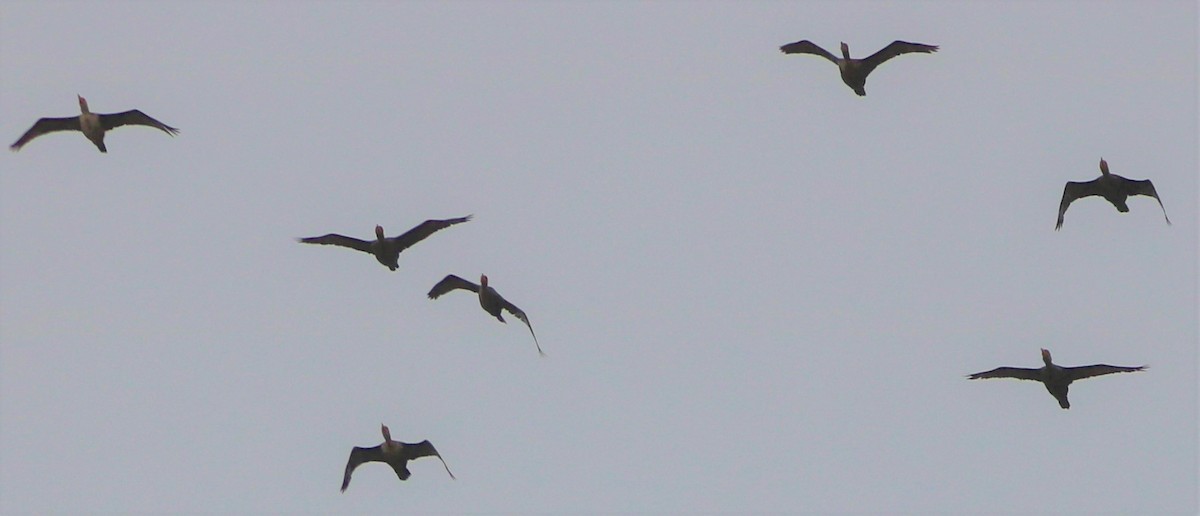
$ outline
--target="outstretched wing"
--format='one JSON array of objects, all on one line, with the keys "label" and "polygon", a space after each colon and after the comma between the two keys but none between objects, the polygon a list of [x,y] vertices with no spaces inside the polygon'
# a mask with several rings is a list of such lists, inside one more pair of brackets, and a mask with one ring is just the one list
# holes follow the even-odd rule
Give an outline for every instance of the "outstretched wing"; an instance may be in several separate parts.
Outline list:
[{"label": "outstretched wing", "polygon": [[876,67],[888,60],[899,55],[910,53],[932,53],[937,51],[939,47],[935,45],[930,45],[918,43],[913,43],[897,40],[882,49],[874,54],[861,60],[864,71],[864,73],[868,73]]},{"label": "outstretched wing", "polygon": [[525,312],[515,305],[501,297],[502,308],[512,314],[527,325],[535,341],[535,345],[540,355],[545,357],[545,353],[541,349],[533,329]]},{"label": "outstretched wing", "polygon": [[1026,380],[1041,381],[1040,369],[1034,369],[1010,367],[1000,367],[989,371],[971,374],[968,378],[973,379],[1002,378],[1012,378]]},{"label": "outstretched wing", "polygon": [[429,299],[436,299],[440,296],[448,292],[458,289],[468,290],[472,292],[478,293],[480,287],[476,284],[451,274],[446,276],[433,287],[428,294]]},{"label": "outstretched wing", "polygon": [[1099,179],[1085,182],[1074,182],[1070,181],[1066,182],[1059,208],[1057,221],[1055,229],[1059,230],[1063,223],[1065,213],[1072,202],[1079,198],[1101,194],[1098,184]]},{"label": "outstretched wing", "polygon": [[1129,372],[1135,372],[1144,370],[1147,366],[1128,367],[1124,366],[1115,366],[1104,364],[1073,367],[1067,367],[1063,369],[1069,374],[1072,381],[1097,376],[1116,373]]},{"label": "outstretched wing", "polygon": [[838,59],[833,55],[819,46],[807,40],[803,40],[796,42],[787,44],[780,47],[781,51],[786,54],[810,54],[823,57],[837,65]]},{"label": "outstretched wing", "polygon": [[349,485],[352,473],[359,465],[365,462],[379,461],[383,460],[381,446],[376,446],[371,448],[354,447],[351,452],[345,470],[341,491],[344,492]]},{"label": "outstretched wing", "polygon": [[427,440],[413,444],[405,443],[403,450],[406,452],[406,460],[413,460],[418,458],[432,456],[436,457],[442,462],[444,467],[451,478],[455,479],[447,464],[433,445]]},{"label": "outstretched wing", "polygon": [[451,219],[439,220],[427,220],[401,235],[390,239],[398,245],[398,252],[403,250],[426,238],[435,232],[453,225],[471,220],[474,215],[469,215],[464,217]]},{"label": "outstretched wing", "polygon": [[178,129],[168,126],[136,109],[124,112],[111,114],[98,114],[102,127],[106,130],[108,130],[125,125],[140,125],[152,127],[159,129],[172,136],[178,133]]},{"label": "outstretched wing", "polygon": [[41,135],[52,132],[69,130],[80,131],[81,129],[79,117],[52,118],[41,118],[14,143],[10,147],[11,150],[16,151],[33,139]]},{"label": "outstretched wing", "polygon": [[1160,205],[1167,223],[1170,224],[1169,218],[1165,212],[1165,208],[1152,183],[1150,180],[1134,180],[1122,178],[1125,182],[1126,190],[1129,195],[1143,195],[1152,197],[1156,199]]},{"label": "outstretched wing", "polygon": [[327,234],[322,236],[301,238],[297,240],[302,243],[328,245],[332,245],[350,248],[372,254],[371,247],[369,242],[338,234]]}]

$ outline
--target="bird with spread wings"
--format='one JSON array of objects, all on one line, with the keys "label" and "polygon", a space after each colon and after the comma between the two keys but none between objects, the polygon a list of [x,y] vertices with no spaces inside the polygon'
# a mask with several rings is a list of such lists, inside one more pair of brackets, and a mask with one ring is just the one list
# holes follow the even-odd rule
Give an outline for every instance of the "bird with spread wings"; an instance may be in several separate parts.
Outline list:
[{"label": "bird with spread wings", "polygon": [[446,276],[433,287],[428,294],[429,299],[436,299],[446,293],[459,289],[466,290],[477,293],[481,307],[488,313],[503,323],[507,323],[502,316],[502,310],[506,310],[512,314],[527,325],[534,339],[539,355],[545,356],[540,347],[533,329],[525,312],[504,298],[492,287],[488,285],[488,279],[486,275],[481,275],[481,283],[479,285],[452,274]]}]

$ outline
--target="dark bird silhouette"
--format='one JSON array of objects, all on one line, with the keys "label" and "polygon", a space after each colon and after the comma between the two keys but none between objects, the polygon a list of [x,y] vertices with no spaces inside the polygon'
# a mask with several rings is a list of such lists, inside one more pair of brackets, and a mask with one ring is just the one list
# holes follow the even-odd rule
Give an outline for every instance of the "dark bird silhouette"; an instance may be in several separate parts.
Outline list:
[{"label": "dark bird silhouette", "polygon": [[486,275],[481,275],[481,286],[454,275],[448,275],[432,288],[428,295],[429,299],[435,299],[448,292],[458,289],[468,290],[477,293],[481,307],[488,313],[503,323],[507,323],[502,316],[502,310],[506,310],[512,314],[527,325],[535,341],[535,345],[540,355],[545,356],[541,349],[533,329],[525,312],[504,298],[492,287],[488,286],[488,279]]},{"label": "dark bird silhouette", "polygon": [[426,238],[435,232],[453,225],[471,220],[472,214],[465,217],[442,220],[427,220],[403,234],[395,237],[385,237],[383,228],[377,224],[375,228],[376,240],[366,241],[337,234],[328,234],[316,237],[298,238],[299,242],[304,243],[341,246],[372,254],[379,262],[393,271],[397,270],[399,253]]},{"label": "dark bird silhouette", "polygon": [[377,446],[369,448],[354,447],[351,452],[345,469],[341,492],[345,491],[349,485],[353,471],[360,465],[367,462],[384,462],[391,466],[401,481],[407,480],[411,474],[407,467],[407,462],[421,457],[436,456],[442,461],[447,472],[451,478],[455,478],[438,452],[427,439],[418,443],[405,443],[392,440],[387,425],[381,425],[384,442]]},{"label": "dark bird silhouette", "polygon": [[157,128],[172,136],[178,133],[178,129],[166,125],[136,109],[119,113],[101,114],[90,112],[85,98],[77,95],[81,112],[80,116],[56,118],[41,118],[9,148],[14,152],[33,139],[44,134],[59,131],[80,131],[103,153],[107,152],[104,140],[106,131],[125,125],[141,125]]},{"label": "dark bird silhouette", "polygon": [[1171,224],[1161,200],[1156,192],[1155,188],[1150,180],[1131,180],[1115,174],[1110,174],[1107,162],[1102,158],[1100,162],[1101,176],[1096,179],[1085,182],[1076,182],[1068,181],[1065,186],[1058,213],[1057,223],[1055,229],[1059,230],[1063,224],[1065,213],[1071,203],[1077,199],[1090,196],[1102,196],[1117,208],[1119,212],[1124,213],[1130,211],[1125,201],[1129,196],[1142,195],[1152,197],[1157,200],[1164,214],[1167,224]]},{"label": "dark bird silhouette", "polygon": [[938,50],[939,46],[906,42],[897,40],[867,58],[855,59],[849,56],[848,45],[842,41],[840,46],[843,58],[838,58],[824,49],[808,40],[804,40],[784,45],[779,49],[786,54],[810,54],[824,57],[838,66],[842,80],[860,96],[866,96],[865,85],[867,77],[877,66],[890,59],[899,55],[909,53],[932,53]]},{"label": "dark bird silhouette", "polygon": [[1042,382],[1051,395],[1055,397],[1062,409],[1069,409],[1068,388],[1073,381],[1096,376],[1122,372],[1133,372],[1145,370],[1147,366],[1127,367],[1102,364],[1072,367],[1062,367],[1052,363],[1050,351],[1041,348],[1042,358],[1045,365],[1041,368],[1036,369],[1009,367],[1001,367],[988,371],[969,375],[968,379],[1005,378],[1012,378]]}]

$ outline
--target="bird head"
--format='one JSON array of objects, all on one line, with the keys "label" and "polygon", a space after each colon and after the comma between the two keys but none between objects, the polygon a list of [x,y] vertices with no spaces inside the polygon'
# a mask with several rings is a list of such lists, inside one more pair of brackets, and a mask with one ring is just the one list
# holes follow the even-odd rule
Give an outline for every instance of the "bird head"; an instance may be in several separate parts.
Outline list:
[{"label": "bird head", "polygon": [[81,96],[77,94],[77,97],[79,105],[82,111],[88,111],[88,105],[86,99]]},{"label": "bird head", "polygon": [[482,288],[483,287],[487,287],[488,285],[488,279],[486,275],[487,274],[481,274],[480,283]]},{"label": "bird head", "polygon": [[381,240],[385,238],[384,235],[384,230],[381,225],[376,225],[375,228],[375,234],[377,238]]},{"label": "bird head", "polygon": [[840,47],[843,58],[848,59],[850,59],[847,43],[841,42]]},{"label": "bird head", "polygon": [[1107,162],[1102,158],[1101,157],[1100,164],[1100,168],[1103,176],[1104,175],[1108,175],[1110,174]]},{"label": "bird head", "polygon": [[385,442],[391,442],[392,440],[390,434],[389,428],[385,425],[381,423],[381,432],[384,438]]},{"label": "bird head", "polygon": [[1051,354],[1047,349],[1043,348],[1041,350],[1042,358],[1045,364],[1049,365],[1052,361],[1051,356]]}]

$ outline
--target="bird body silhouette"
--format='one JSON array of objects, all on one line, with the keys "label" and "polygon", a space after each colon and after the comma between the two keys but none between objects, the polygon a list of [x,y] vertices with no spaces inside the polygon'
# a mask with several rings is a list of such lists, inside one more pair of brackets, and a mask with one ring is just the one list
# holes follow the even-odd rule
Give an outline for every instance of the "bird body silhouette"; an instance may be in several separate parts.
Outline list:
[{"label": "bird body silhouette", "polygon": [[1045,349],[1041,349],[1044,367],[1036,369],[1009,367],[1000,367],[992,370],[969,375],[968,379],[1007,378],[1012,378],[1042,382],[1051,395],[1058,401],[1062,409],[1070,409],[1070,404],[1067,396],[1069,386],[1073,381],[1096,376],[1122,372],[1133,372],[1145,370],[1146,366],[1131,367],[1102,364],[1072,367],[1064,367],[1053,364],[1050,352]]},{"label": "bird body silhouette", "polygon": [[459,218],[440,220],[427,220],[401,235],[394,237],[385,237],[383,228],[377,224],[375,228],[376,240],[366,241],[338,234],[327,234],[322,236],[299,238],[299,242],[303,243],[340,246],[358,250],[372,255],[383,265],[393,271],[398,269],[398,258],[401,252],[434,233],[449,226],[471,220],[472,215]]},{"label": "bird body silhouette", "polygon": [[1094,196],[1102,196],[1117,208],[1118,212],[1125,213],[1129,211],[1126,201],[1129,196],[1142,195],[1152,197],[1159,203],[1169,226],[1170,221],[1165,212],[1165,208],[1154,187],[1153,183],[1149,180],[1131,180],[1115,174],[1110,174],[1107,162],[1102,157],[1100,161],[1101,177],[1085,182],[1076,182],[1068,181],[1065,186],[1059,208],[1057,221],[1055,229],[1059,230],[1063,225],[1065,213],[1072,202],[1083,197]]},{"label": "bird body silhouette", "polygon": [[407,480],[411,474],[407,467],[407,462],[421,457],[436,456],[440,459],[451,478],[455,478],[438,452],[427,439],[418,443],[406,443],[392,440],[389,429],[386,425],[380,425],[384,440],[382,444],[370,448],[354,447],[351,452],[345,468],[341,492],[345,491],[349,485],[353,471],[360,465],[367,462],[383,462],[391,466],[401,481]]},{"label": "bird body silhouette", "polygon": [[476,293],[482,308],[501,322],[506,323],[502,315],[502,310],[507,310],[527,325],[534,339],[539,355],[544,356],[528,318],[523,310],[505,299],[492,287],[488,285],[488,279],[486,275],[481,275],[481,281],[479,285],[452,274],[446,276],[433,287],[428,294],[429,299],[435,299],[448,292],[458,289],[468,290]]},{"label": "bird body silhouette", "polygon": [[843,58],[839,58],[808,40],[803,40],[784,45],[779,49],[786,54],[809,54],[823,57],[835,64],[839,69],[840,75],[844,83],[852,89],[860,96],[866,96],[865,83],[868,75],[877,67],[884,62],[896,56],[908,53],[932,53],[938,50],[939,46],[906,42],[897,40],[867,58],[855,59],[849,56],[848,45],[843,42],[839,45]]},{"label": "bird body silhouette", "polygon": [[44,134],[60,131],[79,131],[103,153],[107,152],[104,140],[106,131],[125,125],[141,125],[156,128],[173,136],[178,133],[178,129],[166,125],[136,109],[114,114],[102,114],[90,112],[86,99],[77,95],[81,114],[77,116],[56,118],[46,117],[40,119],[9,148],[16,151],[33,139]]}]

